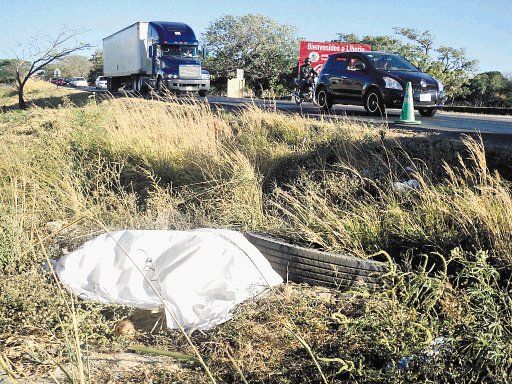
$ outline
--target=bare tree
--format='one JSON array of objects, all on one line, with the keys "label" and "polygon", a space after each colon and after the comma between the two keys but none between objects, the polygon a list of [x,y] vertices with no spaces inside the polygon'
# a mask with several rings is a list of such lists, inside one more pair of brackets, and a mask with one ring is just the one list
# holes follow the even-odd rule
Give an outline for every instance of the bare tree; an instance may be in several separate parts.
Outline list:
[{"label": "bare tree", "polygon": [[20,109],[26,109],[26,103],[24,97],[24,88],[30,77],[42,69],[47,65],[57,60],[61,60],[74,52],[90,48],[90,44],[76,41],[77,37],[85,32],[84,30],[71,30],[64,26],[56,36],[31,37],[28,42],[20,44],[16,49],[10,49],[10,55],[12,55],[12,63],[14,66],[17,89]]}]

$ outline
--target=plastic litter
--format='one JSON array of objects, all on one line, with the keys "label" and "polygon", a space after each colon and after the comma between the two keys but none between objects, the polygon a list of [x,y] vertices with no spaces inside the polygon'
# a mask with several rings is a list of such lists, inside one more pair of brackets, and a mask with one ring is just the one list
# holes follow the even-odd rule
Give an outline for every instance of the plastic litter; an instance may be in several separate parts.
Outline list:
[{"label": "plastic litter", "polygon": [[[181,326],[188,330],[206,330],[230,319],[233,308],[245,300],[255,296],[282,282],[282,278],[275,272],[262,254],[239,232],[217,229],[199,229],[188,231],[142,230],[125,230],[99,236],[57,261],[56,272],[63,284],[82,298],[101,302],[128,305],[146,309],[165,308],[167,328],[178,328],[169,311],[173,312]],[[163,304],[144,276],[152,283],[163,299]]]},{"label": "plastic litter", "polygon": [[420,189],[420,185],[418,181],[414,179],[413,179],[403,182],[393,182],[393,188],[398,191],[402,192],[410,190],[415,190]]},{"label": "plastic litter", "polygon": [[409,365],[413,359],[413,357],[411,356],[405,356],[400,359],[398,365],[399,369],[406,370],[410,369],[409,368]]},{"label": "plastic litter", "polygon": [[445,339],[443,336],[439,336],[432,341],[430,349],[425,352],[426,356],[431,358],[437,356],[445,346]]},{"label": "plastic litter", "polygon": [[[428,364],[440,354],[446,347],[446,340],[444,336],[439,336],[432,340],[430,348],[426,350],[420,355],[412,356],[412,355],[401,357],[398,362],[398,369],[406,371],[418,364]],[[388,363],[389,367],[392,365]]]}]

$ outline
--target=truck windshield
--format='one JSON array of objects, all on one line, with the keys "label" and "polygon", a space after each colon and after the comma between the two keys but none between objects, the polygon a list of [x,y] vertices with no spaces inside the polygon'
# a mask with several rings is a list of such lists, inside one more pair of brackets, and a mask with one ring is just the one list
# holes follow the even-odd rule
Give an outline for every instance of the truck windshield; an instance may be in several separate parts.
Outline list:
[{"label": "truck windshield", "polygon": [[188,58],[198,58],[198,50],[197,46],[189,45],[161,45],[162,57]]},{"label": "truck windshield", "polygon": [[371,54],[367,55],[367,56],[374,68],[376,69],[392,71],[418,71],[418,69],[401,56],[389,54]]}]

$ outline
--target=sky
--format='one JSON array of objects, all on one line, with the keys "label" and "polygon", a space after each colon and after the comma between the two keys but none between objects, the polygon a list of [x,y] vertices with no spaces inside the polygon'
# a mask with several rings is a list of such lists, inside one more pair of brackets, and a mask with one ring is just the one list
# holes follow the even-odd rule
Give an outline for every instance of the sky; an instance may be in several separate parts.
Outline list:
[{"label": "sky", "polygon": [[[188,23],[199,37],[214,20],[226,15],[263,14],[278,22],[296,27],[298,36],[309,41],[329,41],[336,38],[338,33],[353,33],[359,36],[370,35],[394,35],[393,27],[410,27],[421,31],[428,30],[435,36],[434,47],[447,46],[466,49],[468,57],[479,61],[479,72],[496,70],[512,76],[512,0],[421,0],[398,1],[360,0],[261,0],[255,1],[209,0],[83,0],[79,1],[13,0],[0,0],[0,58],[9,58],[8,51],[28,37],[46,35],[56,35],[63,26],[74,29],[86,29],[79,39],[101,49],[103,38],[138,21],[176,21]],[[93,50],[81,53],[87,56],[92,54]]]}]

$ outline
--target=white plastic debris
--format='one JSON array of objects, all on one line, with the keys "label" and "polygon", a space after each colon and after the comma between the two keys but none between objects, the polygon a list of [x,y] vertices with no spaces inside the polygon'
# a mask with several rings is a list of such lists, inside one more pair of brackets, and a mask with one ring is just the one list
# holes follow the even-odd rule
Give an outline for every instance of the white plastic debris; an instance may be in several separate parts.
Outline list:
[{"label": "white plastic debris", "polygon": [[420,189],[420,185],[418,181],[414,179],[413,179],[403,182],[393,182],[393,188],[398,191],[402,192],[415,189]]},{"label": "white plastic debris", "polygon": [[446,347],[445,342],[445,338],[442,336],[438,337],[436,337],[431,343],[431,348],[425,352],[427,357],[434,357],[438,355],[442,350],[442,349]]},{"label": "white plastic debris", "polygon": [[[61,281],[81,298],[108,303],[114,303],[150,309],[164,306],[168,328],[178,328],[169,311],[173,312],[181,326],[189,330],[199,329],[206,330],[230,319],[233,308],[238,304],[261,293],[270,287],[281,283],[282,279],[272,268],[263,255],[240,233],[234,231],[213,229],[199,229],[188,231],[143,230],[125,230],[102,235],[84,244],[58,261],[56,271]],[[163,298],[162,302],[144,276],[149,280]]]}]

